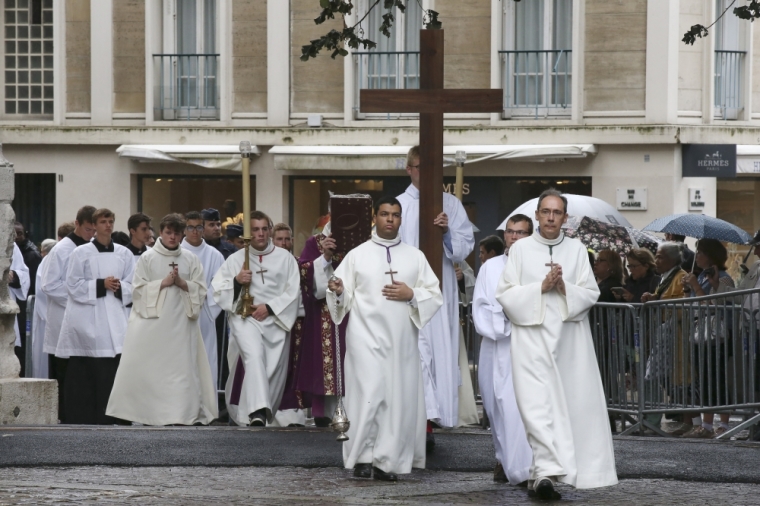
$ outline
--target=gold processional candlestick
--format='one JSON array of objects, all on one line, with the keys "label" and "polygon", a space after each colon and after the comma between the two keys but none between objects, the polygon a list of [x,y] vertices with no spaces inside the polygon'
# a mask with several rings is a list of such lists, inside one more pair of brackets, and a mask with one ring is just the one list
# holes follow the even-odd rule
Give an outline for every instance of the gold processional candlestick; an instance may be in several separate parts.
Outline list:
[{"label": "gold processional candlestick", "polygon": [[[250,270],[249,255],[249,251],[251,239],[250,218],[251,209],[250,200],[250,159],[252,155],[251,143],[248,141],[241,141],[239,147],[242,159],[242,182],[243,204],[243,237],[245,254],[243,268],[245,270]],[[252,314],[252,310],[253,298],[250,293],[249,288],[249,284],[244,284],[242,288],[242,293],[238,304],[236,313],[244,319]]]}]

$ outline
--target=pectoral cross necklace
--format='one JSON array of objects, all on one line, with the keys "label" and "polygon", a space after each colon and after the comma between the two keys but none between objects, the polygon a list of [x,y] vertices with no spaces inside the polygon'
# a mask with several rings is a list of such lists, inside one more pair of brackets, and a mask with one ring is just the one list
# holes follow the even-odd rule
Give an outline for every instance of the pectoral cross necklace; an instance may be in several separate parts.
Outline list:
[{"label": "pectoral cross necklace", "polygon": [[260,270],[255,273],[261,275],[262,284],[265,284],[264,277],[264,273],[269,271],[264,269],[263,268],[263,256],[259,255],[260,266]]},{"label": "pectoral cross necklace", "polygon": [[549,268],[552,269],[557,265],[559,265],[553,262],[553,246],[557,246],[563,242],[565,237],[563,233],[562,239],[555,245],[548,245],[550,256],[550,262],[545,264],[545,266],[551,267]]},{"label": "pectoral cross necklace", "polygon": [[173,262],[168,265],[171,267],[172,271],[179,266],[178,265],[178,264],[173,261]]},{"label": "pectoral cross necklace", "polygon": [[398,274],[398,271],[394,271],[391,265],[391,257],[390,248],[396,246],[402,242],[400,241],[390,246],[386,246],[382,244],[374,243],[380,245],[386,249],[387,258],[387,262],[389,267],[389,271],[388,271],[383,274],[389,274],[391,279],[391,284],[395,283],[394,274]]}]

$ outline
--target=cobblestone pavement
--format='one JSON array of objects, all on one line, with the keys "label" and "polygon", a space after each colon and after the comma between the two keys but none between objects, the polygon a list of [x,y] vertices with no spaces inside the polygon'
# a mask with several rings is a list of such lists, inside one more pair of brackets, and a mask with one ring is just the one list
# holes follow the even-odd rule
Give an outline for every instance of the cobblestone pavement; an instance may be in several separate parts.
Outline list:
[{"label": "cobblestone pavement", "polygon": [[[249,504],[278,506],[299,504],[324,505],[468,504],[505,505],[538,504],[528,498],[524,489],[494,483],[489,473],[417,471],[395,484],[353,478],[349,471],[336,468],[307,469],[292,467],[267,468],[171,467],[98,467],[61,468],[0,468],[0,505],[55,504],[138,504],[142,505]],[[579,491],[561,487],[564,503],[599,505],[661,505],[680,504],[697,505],[720,504],[743,505],[760,504],[760,485],[701,483],[666,480],[624,480],[617,486],[603,489]]]}]

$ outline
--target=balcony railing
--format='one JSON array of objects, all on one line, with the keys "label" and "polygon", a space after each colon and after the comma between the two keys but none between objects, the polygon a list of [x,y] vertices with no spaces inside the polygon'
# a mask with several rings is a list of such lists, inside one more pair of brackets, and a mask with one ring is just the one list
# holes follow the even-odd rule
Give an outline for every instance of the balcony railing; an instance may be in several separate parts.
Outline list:
[{"label": "balcony railing", "polygon": [[715,92],[714,105],[716,109],[716,116],[726,120],[737,119],[740,111],[743,107],[742,94],[743,88],[742,84],[744,64],[746,51],[715,50],[715,65],[714,86]]},{"label": "balcony railing", "polygon": [[524,51],[499,51],[503,64],[504,117],[534,117],[569,116],[571,112],[572,66],[572,50],[528,50]]},{"label": "balcony railing", "polygon": [[154,54],[155,96],[154,114],[156,119],[163,120],[219,120],[219,72],[218,68],[219,54]]},{"label": "balcony railing", "polygon": [[[356,71],[356,79],[354,109],[356,118],[364,118],[368,116],[361,113],[359,105],[359,90],[364,89],[419,89],[419,63],[420,53],[412,51],[387,52],[372,51],[370,52],[354,52]],[[414,117],[418,115],[400,114],[385,114],[372,116],[385,118]]]}]

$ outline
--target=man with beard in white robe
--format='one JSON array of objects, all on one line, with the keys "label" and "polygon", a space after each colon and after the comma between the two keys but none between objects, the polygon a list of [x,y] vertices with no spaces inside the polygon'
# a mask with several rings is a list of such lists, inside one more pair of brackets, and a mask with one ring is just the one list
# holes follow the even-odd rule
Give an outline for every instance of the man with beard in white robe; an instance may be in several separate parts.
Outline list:
[{"label": "man with beard in white robe", "polygon": [[[251,241],[249,255],[249,269],[244,269],[245,249],[239,250],[227,259],[212,281],[216,303],[228,314],[230,333],[228,357],[230,373],[225,390],[225,398],[230,418],[238,424],[262,427],[272,422],[280,404],[286,382],[291,330],[296,320],[299,305],[300,279],[297,262],[291,253],[274,245],[270,238],[272,225],[268,215],[254,210],[251,214]],[[238,305],[242,302],[243,286],[248,286],[253,301],[250,306],[251,314],[244,319],[238,313]]]},{"label": "man with beard in white robe", "polygon": [[479,271],[475,287],[472,311],[473,321],[477,332],[483,337],[480,350],[478,373],[479,385],[484,408],[489,418],[497,462],[494,472],[494,481],[519,485],[528,480],[532,454],[516,402],[513,384],[510,347],[511,333],[511,324],[495,296],[496,287],[501,277],[510,247],[518,240],[529,236],[533,230],[533,222],[526,215],[517,215],[508,221],[503,244],[497,236],[489,236],[480,242],[481,250],[505,250],[484,262]]},{"label": "man with beard in white robe", "polygon": [[396,198],[384,197],[374,205],[376,229],[371,239],[348,253],[328,283],[327,302],[333,320],[338,324],[350,313],[346,334],[345,377],[345,406],[350,425],[348,441],[343,443],[344,468],[354,469],[354,476],[396,482],[398,474],[409,474],[412,468],[425,468],[425,436],[426,414],[423,399],[422,371],[417,346],[418,331],[433,317],[442,305],[439,283],[422,252],[400,240],[398,233],[402,220],[402,207]]},{"label": "man with beard in white robe", "polygon": [[[462,374],[469,374],[469,371],[460,371],[459,360],[460,335],[458,290],[454,264],[465,260],[474,248],[473,228],[461,203],[455,196],[443,192],[443,212],[438,215],[432,225],[442,228],[444,248],[442,275],[443,296],[444,306],[420,332],[419,345],[422,364],[427,418],[445,427],[457,426],[459,412],[458,393]],[[408,153],[406,170],[412,182],[405,192],[397,197],[404,211],[404,218],[399,232],[401,240],[414,248],[419,248],[419,148],[415,145]],[[432,449],[435,444],[432,433],[432,425],[428,423],[428,449]]]},{"label": "man with beard in white robe", "polygon": [[567,200],[557,190],[549,189],[540,194],[536,215],[540,228],[532,236],[514,244],[496,290],[496,297],[512,324],[511,348],[514,386],[517,402],[534,457],[529,480],[529,494],[544,499],[556,499],[560,496],[553,487],[558,480],[580,489],[609,486],[617,483],[612,440],[601,379],[591,335],[588,313],[599,297],[599,290],[589,263],[587,249],[579,240],[566,238],[560,228],[567,219]]},{"label": "man with beard in white robe", "polygon": [[185,219],[178,214],[169,214],[162,219],[159,228],[160,236],[153,248],[141,255],[134,273],[132,298],[133,306],[121,359],[109,400],[106,413],[110,416],[147,425],[183,425],[208,424],[217,417],[216,387],[213,382],[198,321],[207,296],[204,272],[199,259],[179,245],[185,228]]},{"label": "man with beard in white robe", "polygon": [[199,212],[193,211],[185,214],[186,223],[185,236],[181,244],[182,248],[196,255],[200,261],[203,268],[208,293],[199,320],[200,326],[206,353],[208,359],[215,388],[218,383],[218,373],[219,367],[216,320],[222,310],[215,301],[213,296],[212,279],[224,262],[224,256],[215,248],[207,244],[203,238],[204,224],[202,216]]},{"label": "man with beard in white robe", "polygon": [[103,208],[95,211],[92,216],[96,231],[95,240],[76,248],[71,255],[66,276],[66,283],[69,299],[64,316],[56,352],[57,357],[69,357],[64,392],[64,415],[66,423],[83,424],[113,424],[122,422],[106,415],[106,408],[119,362],[127,326],[125,306],[132,302],[132,291],[131,282],[134,271],[134,256],[126,247],[113,243],[111,238],[115,216],[110,210]]},{"label": "man with beard in white robe", "polygon": [[[45,332],[43,350],[49,357],[49,367],[50,379],[55,379],[58,384],[59,410],[59,419],[62,423],[66,423],[63,410],[64,402],[65,377],[68,364],[68,357],[57,356],[56,352],[63,319],[69,298],[66,281],[69,260],[71,255],[76,247],[87,244],[95,234],[95,228],[91,218],[96,209],[92,206],[84,206],[78,210],[74,224],[74,229],[59,241],[51,250],[47,264],[42,270],[42,284],[38,285],[48,298]],[[65,224],[58,229],[60,234]]]}]

